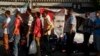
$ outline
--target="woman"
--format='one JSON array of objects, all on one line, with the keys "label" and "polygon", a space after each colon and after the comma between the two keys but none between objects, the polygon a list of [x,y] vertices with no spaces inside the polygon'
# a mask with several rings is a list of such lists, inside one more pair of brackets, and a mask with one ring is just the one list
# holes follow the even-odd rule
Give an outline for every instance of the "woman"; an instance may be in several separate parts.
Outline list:
[{"label": "woman", "polygon": [[14,35],[13,40],[14,38],[13,42],[14,40],[13,53],[14,56],[18,56],[18,46],[20,38],[20,27],[22,19],[20,16],[20,12],[18,10],[15,17],[17,17],[15,19],[14,26],[15,28],[14,27],[13,37]]},{"label": "woman", "polygon": [[36,12],[35,15],[36,18],[34,24],[34,29],[33,34],[35,39],[37,43],[38,52],[38,56],[40,56],[40,42],[41,34],[42,30],[41,32],[42,28],[42,24],[40,18],[40,13],[38,12]]}]

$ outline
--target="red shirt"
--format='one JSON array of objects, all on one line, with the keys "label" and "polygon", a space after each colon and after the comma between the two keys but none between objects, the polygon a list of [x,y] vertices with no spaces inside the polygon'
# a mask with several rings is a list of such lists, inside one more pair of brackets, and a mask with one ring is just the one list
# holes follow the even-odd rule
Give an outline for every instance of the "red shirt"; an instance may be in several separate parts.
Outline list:
[{"label": "red shirt", "polygon": [[34,32],[33,33],[35,37],[41,37],[41,27],[42,29],[41,24],[42,26],[40,18],[36,18],[35,24],[34,27]]},{"label": "red shirt", "polygon": [[16,17],[15,20],[14,27],[15,25],[15,31],[14,29],[15,33],[16,34],[20,34],[20,26],[21,22],[20,17]]}]

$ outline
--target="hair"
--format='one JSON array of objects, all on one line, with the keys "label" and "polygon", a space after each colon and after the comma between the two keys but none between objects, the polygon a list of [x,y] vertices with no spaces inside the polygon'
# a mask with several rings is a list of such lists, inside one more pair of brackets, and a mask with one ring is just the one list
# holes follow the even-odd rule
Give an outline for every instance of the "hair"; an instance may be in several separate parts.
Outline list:
[{"label": "hair", "polygon": [[73,9],[71,8],[69,8],[67,12],[69,15],[73,12]]},{"label": "hair", "polygon": [[27,6],[27,10],[30,14],[31,13],[31,9],[28,7]]},{"label": "hair", "polygon": [[40,13],[38,12],[36,12],[37,17],[40,17]]},{"label": "hair", "polygon": [[68,11],[71,12],[74,10],[72,8],[68,8]]},{"label": "hair", "polygon": [[18,14],[19,16],[21,14],[18,10],[15,15],[16,18]]},{"label": "hair", "polygon": [[6,9],[5,14],[10,15],[11,14],[9,10],[7,10]]}]

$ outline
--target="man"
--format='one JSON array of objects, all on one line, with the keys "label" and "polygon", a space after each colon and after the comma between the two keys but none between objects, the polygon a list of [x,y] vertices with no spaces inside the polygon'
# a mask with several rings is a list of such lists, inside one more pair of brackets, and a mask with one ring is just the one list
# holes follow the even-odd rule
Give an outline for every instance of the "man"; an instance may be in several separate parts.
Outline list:
[{"label": "man", "polygon": [[73,50],[73,42],[76,31],[76,22],[77,24],[75,15],[73,15],[73,10],[72,9],[68,9],[67,13],[68,13],[65,19],[65,30],[67,37],[67,50],[68,48],[67,52],[68,50],[68,55],[70,55],[70,54]]},{"label": "man", "polygon": [[96,19],[94,21],[94,33],[93,31],[94,39],[95,47],[97,50],[97,56],[100,56],[100,11],[97,11],[96,14]]},{"label": "man", "polygon": [[4,47],[6,51],[7,55],[8,54],[9,48],[9,43],[8,45],[9,36],[8,38],[9,32],[9,24],[11,21],[10,15],[10,11],[8,9],[5,13],[6,18],[3,24],[4,34],[3,39],[4,43],[3,41],[4,45]]},{"label": "man", "polygon": [[28,31],[26,35],[27,39],[27,48],[29,45],[29,36],[31,33],[32,21],[33,23],[34,19],[32,15],[31,9],[29,8],[27,8],[27,11],[26,11],[28,15]]},{"label": "man", "polygon": [[84,41],[83,43],[84,47],[84,52],[86,56],[89,56],[89,47],[88,49],[89,45],[88,47],[89,43],[89,39],[91,34],[92,34],[93,30],[93,22],[89,16],[90,16],[90,13],[88,11],[85,15],[85,21],[83,23],[83,29]]},{"label": "man", "polygon": [[48,11],[44,11],[43,15],[44,19],[44,25],[43,34],[44,34],[43,38],[43,42],[45,49],[46,55],[51,55],[50,44],[49,45],[49,40],[51,33],[51,32],[53,28],[53,22],[51,20],[50,16],[48,15]]}]

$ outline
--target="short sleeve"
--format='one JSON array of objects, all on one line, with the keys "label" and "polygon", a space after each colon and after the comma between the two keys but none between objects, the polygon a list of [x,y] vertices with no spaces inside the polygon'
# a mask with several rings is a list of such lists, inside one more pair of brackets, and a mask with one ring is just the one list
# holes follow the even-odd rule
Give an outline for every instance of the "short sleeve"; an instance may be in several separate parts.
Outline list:
[{"label": "short sleeve", "polygon": [[70,24],[74,24],[72,25],[76,24],[76,18],[73,14],[70,18]]}]

